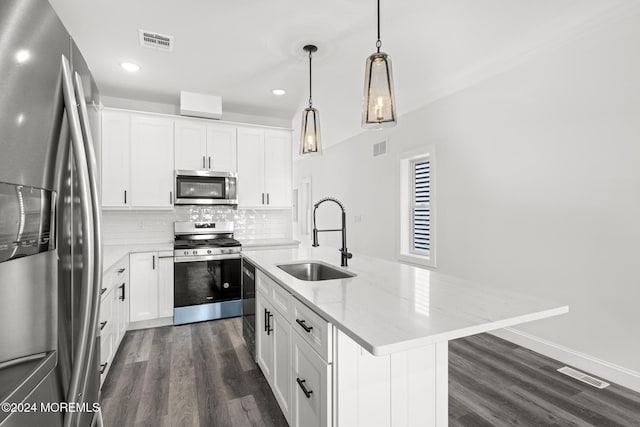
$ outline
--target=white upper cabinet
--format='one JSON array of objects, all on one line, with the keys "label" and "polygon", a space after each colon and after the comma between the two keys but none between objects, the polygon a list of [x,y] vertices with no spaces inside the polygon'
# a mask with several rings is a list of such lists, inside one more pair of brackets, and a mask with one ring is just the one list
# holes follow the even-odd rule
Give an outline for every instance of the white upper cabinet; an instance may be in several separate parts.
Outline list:
[{"label": "white upper cabinet", "polygon": [[178,120],[175,123],[175,169],[194,170],[207,170],[219,172],[236,172],[237,168],[236,155],[236,127],[221,125],[206,125],[198,121]]},{"label": "white upper cabinet", "polygon": [[102,185],[102,206],[115,208],[130,206],[131,201],[130,180],[130,114],[124,112],[104,110],[102,114],[102,151],[101,155]]},{"label": "white upper cabinet", "polygon": [[260,208],[286,208],[291,206],[291,137],[289,132],[285,131],[256,129],[252,128],[238,128],[238,201],[239,207]]},{"label": "white upper cabinet", "polygon": [[207,165],[209,170],[219,172],[237,172],[237,154],[236,127],[217,125],[215,126],[207,126]]},{"label": "white upper cabinet", "polygon": [[138,207],[169,208],[173,206],[173,177],[174,151],[173,142],[174,138],[173,121],[162,117],[138,115],[133,115],[131,121],[131,171],[132,205]]},{"label": "white upper cabinet", "polygon": [[276,131],[270,130],[265,132],[265,147],[264,151],[265,161],[265,191],[267,194],[267,198],[266,202],[269,207],[291,207],[292,187],[291,181],[292,171],[291,144],[291,133],[286,131]]},{"label": "white upper cabinet", "polygon": [[259,129],[250,129],[238,128],[238,176],[237,180],[238,200],[239,207],[263,207],[265,202],[264,185],[264,131]]},{"label": "white upper cabinet", "polygon": [[206,169],[207,134],[207,130],[205,125],[196,122],[186,121],[175,121],[175,169],[194,170]]}]

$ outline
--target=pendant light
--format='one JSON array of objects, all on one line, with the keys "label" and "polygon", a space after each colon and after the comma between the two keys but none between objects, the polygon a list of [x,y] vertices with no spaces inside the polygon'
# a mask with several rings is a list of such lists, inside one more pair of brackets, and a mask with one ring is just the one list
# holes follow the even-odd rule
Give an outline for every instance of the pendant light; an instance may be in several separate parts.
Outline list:
[{"label": "pendant light", "polygon": [[377,51],[367,58],[365,71],[364,98],[362,117],[362,128],[374,128],[391,127],[397,125],[397,118],[393,82],[391,58],[385,53],[380,51],[381,46],[380,29],[380,0],[377,0],[377,24],[378,38],[376,43]]},{"label": "pendant light", "polygon": [[319,111],[313,107],[312,102],[312,54],[318,50],[317,46],[313,45],[304,45],[303,50],[308,52],[309,60],[309,106],[303,110],[300,147],[300,154],[322,154],[319,115]]}]

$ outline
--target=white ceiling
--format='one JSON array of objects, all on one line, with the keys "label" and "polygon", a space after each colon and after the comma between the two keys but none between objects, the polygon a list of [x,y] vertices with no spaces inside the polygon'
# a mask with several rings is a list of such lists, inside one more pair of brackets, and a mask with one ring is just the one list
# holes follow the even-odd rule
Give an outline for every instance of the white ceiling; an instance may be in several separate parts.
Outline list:
[{"label": "white ceiling", "polygon": [[[222,95],[224,111],[291,119],[306,104],[308,96],[308,60],[301,47],[309,42],[317,44],[320,50],[314,57],[314,105],[321,113],[324,144],[329,146],[359,132],[365,58],[375,50],[376,32],[376,0],[181,0],[50,0],[83,53],[104,95],[173,104],[178,104],[180,90]],[[393,60],[396,94],[399,115],[411,111],[435,99],[507,67],[509,63],[574,31],[583,24],[630,0],[382,0],[382,50],[390,54]],[[138,28],[174,36],[175,48],[171,53],[140,47],[138,40]],[[135,62],[143,68],[136,74],[127,73],[118,64],[124,61]],[[288,94],[277,98],[270,91],[275,88],[285,88]]]}]

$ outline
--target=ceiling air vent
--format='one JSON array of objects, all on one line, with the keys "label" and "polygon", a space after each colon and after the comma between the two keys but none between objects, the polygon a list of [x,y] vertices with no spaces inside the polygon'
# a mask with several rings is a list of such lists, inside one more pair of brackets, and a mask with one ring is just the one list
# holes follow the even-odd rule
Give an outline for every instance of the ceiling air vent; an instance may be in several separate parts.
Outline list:
[{"label": "ceiling air vent", "polygon": [[173,51],[174,44],[173,40],[173,36],[165,35],[153,32],[140,29],[139,32],[139,39],[141,46],[160,50],[169,52]]}]

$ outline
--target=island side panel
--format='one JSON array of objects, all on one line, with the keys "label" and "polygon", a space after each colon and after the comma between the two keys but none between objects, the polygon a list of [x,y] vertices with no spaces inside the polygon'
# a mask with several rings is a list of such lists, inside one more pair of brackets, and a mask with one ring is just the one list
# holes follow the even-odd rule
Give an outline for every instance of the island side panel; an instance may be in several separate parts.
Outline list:
[{"label": "island side panel", "polygon": [[391,360],[390,356],[377,357],[372,355],[349,337],[336,328],[335,333],[337,337],[336,341],[334,358],[335,382],[334,386],[336,427],[348,427],[391,426],[391,390],[390,386],[391,366]]},{"label": "island side panel", "polygon": [[345,334],[337,330],[335,374],[335,384],[336,426],[341,427],[389,426],[428,427],[448,426],[448,346],[445,342],[384,356],[373,356]]},{"label": "island side panel", "polygon": [[391,426],[424,427],[439,427],[448,425],[448,345],[446,341],[432,345],[406,351],[391,354]]}]

